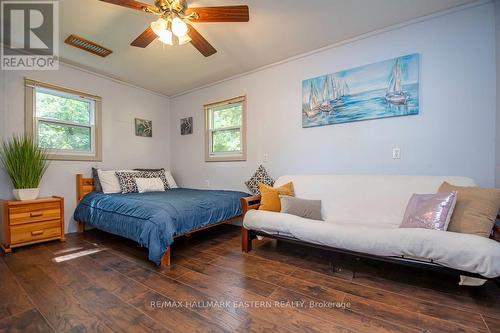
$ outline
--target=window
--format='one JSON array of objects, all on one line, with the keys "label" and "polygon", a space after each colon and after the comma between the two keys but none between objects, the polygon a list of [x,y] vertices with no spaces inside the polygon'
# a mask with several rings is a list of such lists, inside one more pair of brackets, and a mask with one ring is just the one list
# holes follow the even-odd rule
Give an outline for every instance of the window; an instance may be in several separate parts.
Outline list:
[{"label": "window", "polygon": [[205,111],[206,129],[206,150],[205,157],[206,161],[242,161],[246,160],[246,101],[244,96],[228,100],[210,104],[204,106]]},{"label": "window", "polygon": [[26,79],[25,83],[26,89],[26,132],[33,136],[38,145],[49,153],[49,159],[58,160],[68,160],[101,161],[101,148],[100,143],[101,131],[100,120],[101,98],[96,96],[44,83]]}]

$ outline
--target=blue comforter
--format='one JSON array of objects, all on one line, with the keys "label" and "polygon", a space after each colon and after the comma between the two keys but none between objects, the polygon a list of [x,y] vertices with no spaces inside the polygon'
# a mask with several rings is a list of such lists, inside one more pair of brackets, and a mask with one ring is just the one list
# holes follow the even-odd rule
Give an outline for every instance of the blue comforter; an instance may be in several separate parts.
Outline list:
[{"label": "blue comforter", "polygon": [[182,235],[199,228],[220,222],[237,216],[241,214],[240,198],[250,195],[244,192],[211,190],[200,190],[181,188],[177,188],[162,192],[119,194],[106,194],[93,192],[85,196],[74,212],[74,219],[85,223],[104,231],[131,239],[149,249],[149,259],[159,265],[166,250],[173,242],[175,236]]}]

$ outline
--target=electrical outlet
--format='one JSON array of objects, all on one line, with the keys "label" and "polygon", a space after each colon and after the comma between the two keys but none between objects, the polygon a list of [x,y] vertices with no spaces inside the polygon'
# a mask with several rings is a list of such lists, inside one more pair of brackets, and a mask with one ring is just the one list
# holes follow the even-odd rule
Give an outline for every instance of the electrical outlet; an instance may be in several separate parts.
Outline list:
[{"label": "electrical outlet", "polygon": [[209,180],[205,180],[205,184],[207,189],[210,188],[210,181]]},{"label": "electrical outlet", "polygon": [[394,147],[392,151],[392,158],[395,159],[401,159],[401,151],[399,147]]},{"label": "electrical outlet", "polygon": [[268,153],[264,153],[263,156],[263,162],[268,162],[269,160],[269,155]]}]

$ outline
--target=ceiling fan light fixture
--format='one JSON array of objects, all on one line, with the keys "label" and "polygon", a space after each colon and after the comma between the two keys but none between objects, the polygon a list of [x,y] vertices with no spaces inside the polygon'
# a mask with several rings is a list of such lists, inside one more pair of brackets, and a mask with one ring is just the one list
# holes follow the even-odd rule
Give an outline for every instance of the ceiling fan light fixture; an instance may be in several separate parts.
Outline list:
[{"label": "ceiling fan light fixture", "polygon": [[158,38],[162,43],[172,45],[182,45],[190,42],[203,56],[208,57],[218,52],[191,24],[201,22],[249,22],[249,9],[247,5],[204,7],[189,8],[187,4],[187,0],[149,0],[149,2],[154,1],[154,5],[152,5],[135,0],[100,0],[100,1],[156,15],[160,18],[151,23],[139,36],[132,41],[130,45],[139,48],[145,48]]},{"label": "ceiling fan light fixture", "polygon": [[150,26],[153,31],[158,37],[162,37],[166,30],[167,32],[167,22],[165,19],[161,18],[157,19],[159,20],[153,21],[150,25]]},{"label": "ceiling fan light fixture", "polygon": [[188,30],[188,26],[187,25],[183,20],[178,17],[174,17],[172,21],[172,30],[173,34],[180,38],[181,38],[187,35]]},{"label": "ceiling fan light fixture", "polygon": [[168,30],[165,30],[162,34],[162,35],[157,39],[163,43],[171,46],[174,45],[173,37],[174,37],[172,33]]},{"label": "ceiling fan light fixture", "polygon": [[185,36],[181,37],[177,37],[178,39],[178,45],[183,45],[188,43],[191,42],[191,38],[186,34]]}]

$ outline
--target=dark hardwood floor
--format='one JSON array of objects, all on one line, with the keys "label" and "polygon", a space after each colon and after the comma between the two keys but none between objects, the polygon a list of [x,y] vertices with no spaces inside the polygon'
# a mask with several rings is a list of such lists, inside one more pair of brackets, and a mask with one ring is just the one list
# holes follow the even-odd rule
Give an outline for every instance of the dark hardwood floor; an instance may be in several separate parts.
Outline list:
[{"label": "dark hardwood floor", "polygon": [[[8,255],[0,255],[0,332],[255,332],[483,332],[487,333],[500,332],[500,288],[492,281],[479,288],[459,287],[455,277],[387,264],[364,261],[357,263],[351,259],[319,250],[266,240],[255,243],[251,254],[241,254],[239,227],[222,226],[182,239],[178,239],[172,250],[172,267],[163,269],[157,268],[147,260],[147,252],[130,241],[97,231],[68,235],[66,243],[54,242],[21,248]],[[88,254],[68,260],[66,256],[83,252]]]}]

